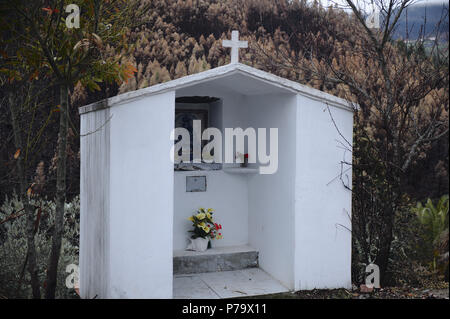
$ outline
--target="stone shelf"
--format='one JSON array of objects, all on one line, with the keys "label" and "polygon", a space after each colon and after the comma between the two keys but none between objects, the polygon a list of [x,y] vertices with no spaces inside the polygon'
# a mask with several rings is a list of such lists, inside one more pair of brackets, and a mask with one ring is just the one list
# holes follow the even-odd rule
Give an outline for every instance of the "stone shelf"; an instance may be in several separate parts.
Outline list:
[{"label": "stone shelf", "polygon": [[173,256],[173,271],[175,275],[181,274],[202,273],[208,272],[227,271],[237,270],[255,267],[258,267],[258,251],[247,245],[242,246],[222,247],[214,247],[203,252],[187,251],[174,251]]},{"label": "stone shelf", "polygon": [[224,167],[223,170],[224,172],[236,174],[255,174],[259,173],[259,168],[241,167]]},{"label": "stone shelf", "polygon": [[[237,246],[214,247],[212,247],[203,252],[187,250],[174,250],[173,252],[173,256],[175,257],[196,256],[207,255],[228,254],[237,253],[256,252],[256,250],[250,246],[248,245],[241,245]],[[214,242],[213,245],[215,244]]]}]

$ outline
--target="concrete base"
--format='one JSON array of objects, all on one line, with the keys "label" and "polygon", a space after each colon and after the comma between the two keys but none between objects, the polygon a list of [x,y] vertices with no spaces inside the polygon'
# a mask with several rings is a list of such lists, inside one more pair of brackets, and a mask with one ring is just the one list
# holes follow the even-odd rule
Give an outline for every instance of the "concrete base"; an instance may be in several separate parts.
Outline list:
[{"label": "concrete base", "polygon": [[248,268],[243,270],[203,273],[187,275],[178,275],[174,276],[173,287],[173,298],[178,299],[213,299],[230,298],[251,296],[286,292],[290,291],[279,282],[262,270],[258,268]]},{"label": "concrete base", "polygon": [[186,251],[175,251],[173,261],[173,271],[175,275],[182,274],[204,273],[211,272],[229,271],[249,268],[258,267],[258,252],[249,246],[234,246],[232,247],[220,247],[208,249],[204,252]]}]

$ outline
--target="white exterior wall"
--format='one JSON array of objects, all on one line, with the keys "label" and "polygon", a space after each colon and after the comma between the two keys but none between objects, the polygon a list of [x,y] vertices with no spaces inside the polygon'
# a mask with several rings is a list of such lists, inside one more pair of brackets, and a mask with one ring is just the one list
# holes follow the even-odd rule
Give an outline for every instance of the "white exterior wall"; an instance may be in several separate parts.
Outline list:
[{"label": "white exterior wall", "polygon": [[[295,210],[295,290],[299,290],[319,288],[351,288],[351,232],[347,229],[351,229],[351,192],[345,188],[339,178],[335,179],[340,174],[341,168],[340,164],[343,159],[351,163],[352,158],[350,152],[344,153],[337,141],[341,141],[345,143],[333,123],[325,103],[298,95],[296,145]],[[330,111],[339,130],[348,141],[352,144],[353,112],[344,109],[330,106]],[[345,174],[351,184],[351,168]]]},{"label": "white exterior wall", "polygon": [[[84,298],[129,298],[171,298],[173,274],[172,268],[173,190],[173,165],[169,156],[172,145],[170,134],[174,125],[174,91],[135,100],[124,105],[115,106],[107,111],[88,112],[82,116],[82,133],[93,129],[93,125],[85,119],[96,118],[96,127],[101,126],[110,117],[107,127],[111,136],[102,138],[108,142],[109,154],[105,152],[107,160],[104,159],[98,135],[103,129],[88,137],[90,143],[82,141],[82,175],[81,192],[82,203],[81,214],[82,218],[81,243],[81,291]],[[92,175],[91,182],[87,177]]]},{"label": "white exterior wall", "polygon": [[269,128],[278,128],[279,154],[278,170],[275,174],[267,175],[254,174],[249,176],[249,244],[258,250],[260,267],[277,279],[290,289],[294,289],[294,272],[293,268],[294,260],[294,213],[295,139],[296,96],[292,94],[285,94],[281,95],[271,95],[251,96],[244,99],[248,110],[248,125],[255,128],[267,128],[267,148],[269,148]]},{"label": "white exterior wall", "polygon": [[173,91],[140,99],[111,109],[111,171],[110,190],[111,206],[110,229],[110,280],[109,297],[116,298],[171,298],[173,273],[172,268],[173,190],[173,164],[169,157],[172,144],[170,134],[174,126],[174,115],[175,95]]},{"label": "white exterior wall", "polygon": [[109,275],[109,181],[110,155],[110,124],[108,120],[110,116],[110,109],[96,111],[81,115],[80,124],[80,132],[82,136],[80,142],[81,165],[80,170],[80,259],[80,290],[82,298],[90,298],[106,296],[108,287]]}]

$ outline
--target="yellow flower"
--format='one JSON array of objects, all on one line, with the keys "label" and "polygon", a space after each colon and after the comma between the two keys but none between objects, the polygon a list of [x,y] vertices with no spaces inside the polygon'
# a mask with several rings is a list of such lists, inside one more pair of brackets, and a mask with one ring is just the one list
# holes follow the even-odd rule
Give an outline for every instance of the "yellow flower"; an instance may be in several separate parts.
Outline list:
[{"label": "yellow flower", "polygon": [[196,216],[199,220],[203,220],[205,217],[206,216],[205,213],[198,213]]},{"label": "yellow flower", "polygon": [[204,227],[203,230],[207,233],[209,233],[210,229],[208,226]]},{"label": "yellow flower", "polygon": [[203,222],[202,222],[198,224],[197,227],[202,228],[203,228],[207,225]]},{"label": "yellow flower", "polygon": [[208,208],[207,212],[210,213],[214,211],[212,208]]},{"label": "yellow flower", "polygon": [[207,218],[210,219],[212,218],[212,215],[210,213],[206,213]]},{"label": "yellow flower", "polygon": [[194,222],[194,218],[195,217],[191,216],[187,219],[190,221]]}]

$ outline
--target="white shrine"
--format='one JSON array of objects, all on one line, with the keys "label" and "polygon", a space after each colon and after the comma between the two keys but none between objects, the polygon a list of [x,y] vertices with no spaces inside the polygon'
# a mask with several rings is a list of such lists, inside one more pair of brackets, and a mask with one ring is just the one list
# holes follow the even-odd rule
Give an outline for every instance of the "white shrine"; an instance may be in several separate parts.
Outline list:
[{"label": "white shrine", "polygon": [[[246,42],[238,40],[238,32],[233,32],[232,41],[224,41],[224,45],[232,47],[231,63],[203,72],[123,94],[80,108],[81,124],[81,195],[80,288],[82,298],[171,298],[175,296],[174,258],[189,255],[185,250],[191,225],[187,219],[200,207],[215,208],[215,219],[223,225],[223,239],[212,241],[212,248],[203,254],[192,252],[193,258],[208,258],[216,252],[231,253],[255,252],[258,257],[256,267],[288,290],[351,287],[351,193],[344,185],[351,186],[351,168],[342,163],[351,163],[351,153],[341,147],[343,143],[352,141],[353,121],[353,106],[347,101],[323,92],[251,67],[238,62],[238,48],[247,46]],[[256,128],[278,128],[278,157],[274,174],[260,174],[261,163],[251,163],[246,167],[240,167],[239,163],[191,163],[173,164],[170,155],[174,142],[170,137],[176,122],[176,115],[185,113],[202,120],[202,129],[213,127],[223,131],[227,128]]]}]

